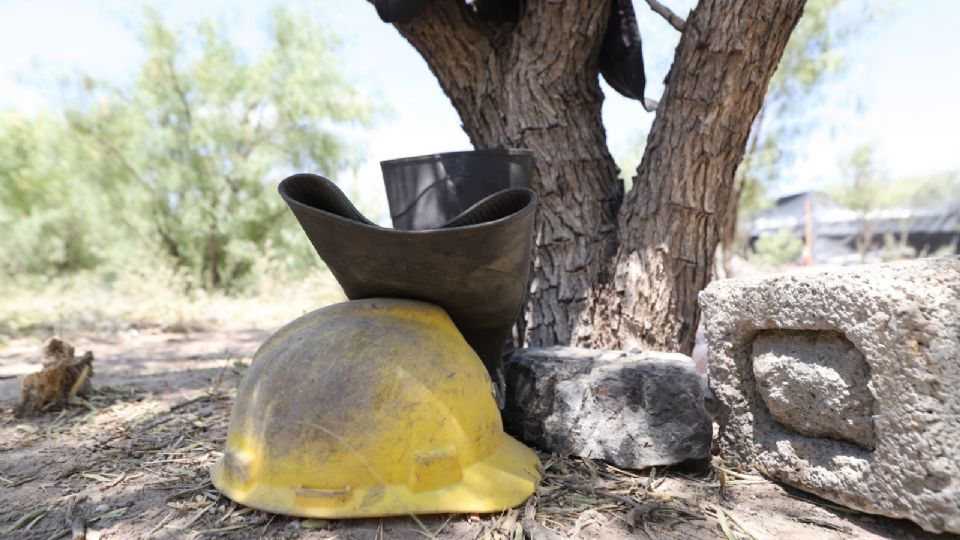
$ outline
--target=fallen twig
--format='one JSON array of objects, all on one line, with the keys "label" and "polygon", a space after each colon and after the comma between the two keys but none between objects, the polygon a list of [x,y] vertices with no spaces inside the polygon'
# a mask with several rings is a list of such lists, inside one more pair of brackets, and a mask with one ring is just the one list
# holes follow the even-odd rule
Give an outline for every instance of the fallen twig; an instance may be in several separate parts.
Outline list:
[{"label": "fallen twig", "polygon": [[655,501],[650,501],[643,503],[634,498],[621,495],[603,490],[594,489],[567,481],[558,479],[553,480],[568,488],[582,493],[591,494],[595,494],[613,500],[631,507],[628,517],[633,515],[634,519],[644,516],[664,512],[669,512],[695,519],[703,519],[702,516],[684,509],[671,506]]},{"label": "fallen twig", "polygon": [[34,510],[25,514],[18,519],[6,529],[4,531],[4,535],[23,528],[28,529],[50,511],[49,507]]},{"label": "fallen twig", "polygon": [[173,516],[175,511],[170,511],[162,520],[147,533],[146,537],[151,537],[155,533],[162,529]]},{"label": "fallen twig", "polygon": [[6,484],[4,487],[9,488],[14,488],[39,478],[38,474],[32,476],[28,476]]},{"label": "fallen twig", "polygon": [[204,530],[199,532],[202,535],[207,535],[226,532],[237,530],[251,526],[248,524],[237,524],[239,525],[234,525],[218,528]]},{"label": "fallen twig", "polygon": [[728,540],[737,540],[737,538],[734,534],[727,520],[726,515],[722,510],[718,507],[715,515],[724,534]]},{"label": "fallen twig", "polygon": [[733,515],[726,512],[719,506],[716,506],[711,509],[704,510],[705,514],[717,520],[727,537],[736,540],[736,536],[731,532],[730,523],[734,525],[748,537],[752,540],[758,540],[758,537],[749,530],[743,523],[736,519]]},{"label": "fallen twig", "polygon": [[810,524],[829,529],[838,531],[847,534],[852,534],[853,531],[848,527],[812,517],[798,516],[793,518],[798,522],[803,523]]},{"label": "fallen twig", "polygon": [[718,465],[714,465],[714,468],[724,473],[729,476],[742,480],[747,480],[758,483],[765,482],[769,481],[761,476],[757,475],[753,475],[741,473],[735,471]]},{"label": "fallen twig", "polygon": [[536,505],[537,499],[531,497],[525,506],[524,511],[524,515],[521,522],[523,528],[532,540],[562,540],[561,536],[545,526],[541,524],[535,519],[536,513]]}]

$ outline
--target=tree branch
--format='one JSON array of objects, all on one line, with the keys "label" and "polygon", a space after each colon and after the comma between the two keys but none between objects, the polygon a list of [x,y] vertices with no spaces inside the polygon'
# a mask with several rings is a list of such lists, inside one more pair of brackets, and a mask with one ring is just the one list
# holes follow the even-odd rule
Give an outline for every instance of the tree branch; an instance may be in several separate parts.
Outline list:
[{"label": "tree branch", "polygon": [[119,148],[100,133],[100,126],[96,126],[95,130],[91,129],[89,133],[99,145],[110,153],[114,155],[121,167],[127,171],[133,178],[149,189],[153,189],[155,187],[140,174]]},{"label": "tree branch", "polygon": [[172,58],[168,57],[165,62],[169,78],[174,90],[177,95],[184,113],[188,126],[192,126],[193,117],[186,93],[181,84]]},{"label": "tree branch", "polygon": [[653,11],[661,16],[679,32],[683,32],[685,28],[685,20],[674,13],[666,6],[655,0],[646,0],[647,3]]}]

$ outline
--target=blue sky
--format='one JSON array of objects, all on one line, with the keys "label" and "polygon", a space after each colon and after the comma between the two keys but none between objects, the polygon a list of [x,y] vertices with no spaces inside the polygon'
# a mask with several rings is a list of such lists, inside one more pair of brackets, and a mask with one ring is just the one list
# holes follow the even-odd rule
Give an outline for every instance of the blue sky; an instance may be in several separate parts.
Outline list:
[{"label": "blue sky", "polygon": [[[894,178],[960,169],[960,104],[960,35],[954,28],[960,17],[960,0],[912,0],[902,2],[893,13],[875,24],[848,48],[849,72],[808,105],[813,127],[798,147],[797,160],[783,171],[784,180],[775,190],[782,193],[829,185],[841,179],[838,163],[854,146],[868,141],[876,144],[879,164]],[[396,157],[470,148],[458,118],[423,61],[392,27],[379,21],[372,6],[364,0],[315,0],[311,2],[289,2],[308,9],[341,36],[343,71],[362,91],[383,101],[394,111],[362,136],[367,160],[355,174],[361,185],[380,184],[378,161]],[[119,0],[0,0],[0,108],[38,109],[57,103],[53,82],[61,74],[86,73],[95,77],[122,81],[134,72],[142,55],[136,36],[142,4]],[[180,24],[212,16],[230,29],[234,39],[253,55],[261,48],[270,4],[261,0],[168,0],[156,3],[168,21]],[[636,5],[647,60],[648,96],[658,97],[679,36],[641,1]],[[623,153],[638,133],[648,130],[653,117],[636,102],[622,98],[605,86],[604,117],[613,154]],[[665,1],[682,15],[693,5],[692,0]]]}]

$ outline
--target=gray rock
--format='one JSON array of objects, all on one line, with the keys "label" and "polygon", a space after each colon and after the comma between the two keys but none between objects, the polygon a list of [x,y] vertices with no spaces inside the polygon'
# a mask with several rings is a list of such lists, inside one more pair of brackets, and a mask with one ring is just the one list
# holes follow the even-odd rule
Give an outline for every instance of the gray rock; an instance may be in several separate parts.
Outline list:
[{"label": "gray rock", "polygon": [[718,281],[700,294],[710,355],[709,380],[719,405],[721,451],[785,483],[862,511],[911,520],[931,532],[960,532],[960,274],[960,258],[955,257]]},{"label": "gray rock", "polygon": [[708,458],[711,446],[712,422],[705,410],[699,376],[691,359],[681,354],[661,353],[633,353],[557,347],[520,349],[506,365],[507,403],[504,414],[507,431],[527,442],[549,451],[607,461],[619,467],[638,469],[673,464],[686,460]]}]

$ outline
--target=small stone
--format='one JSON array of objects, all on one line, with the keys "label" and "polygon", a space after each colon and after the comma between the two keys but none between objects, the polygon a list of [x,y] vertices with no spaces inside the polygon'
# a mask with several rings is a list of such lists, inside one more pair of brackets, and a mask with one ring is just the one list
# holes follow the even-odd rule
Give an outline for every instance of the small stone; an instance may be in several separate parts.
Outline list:
[{"label": "small stone", "polygon": [[709,381],[719,404],[720,443],[723,456],[756,465],[764,474],[792,486],[861,511],[912,520],[928,531],[960,533],[960,393],[960,258],[953,257],[717,281],[700,294],[710,358]]},{"label": "small stone", "polygon": [[604,460],[618,467],[638,469],[673,464],[688,460],[708,458],[711,446],[712,422],[705,409],[700,379],[690,358],[680,354],[647,352],[631,353],[561,347],[520,349],[505,366],[507,389],[507,403],[504,412],[506,430],[526,442],[555,453]]}]

